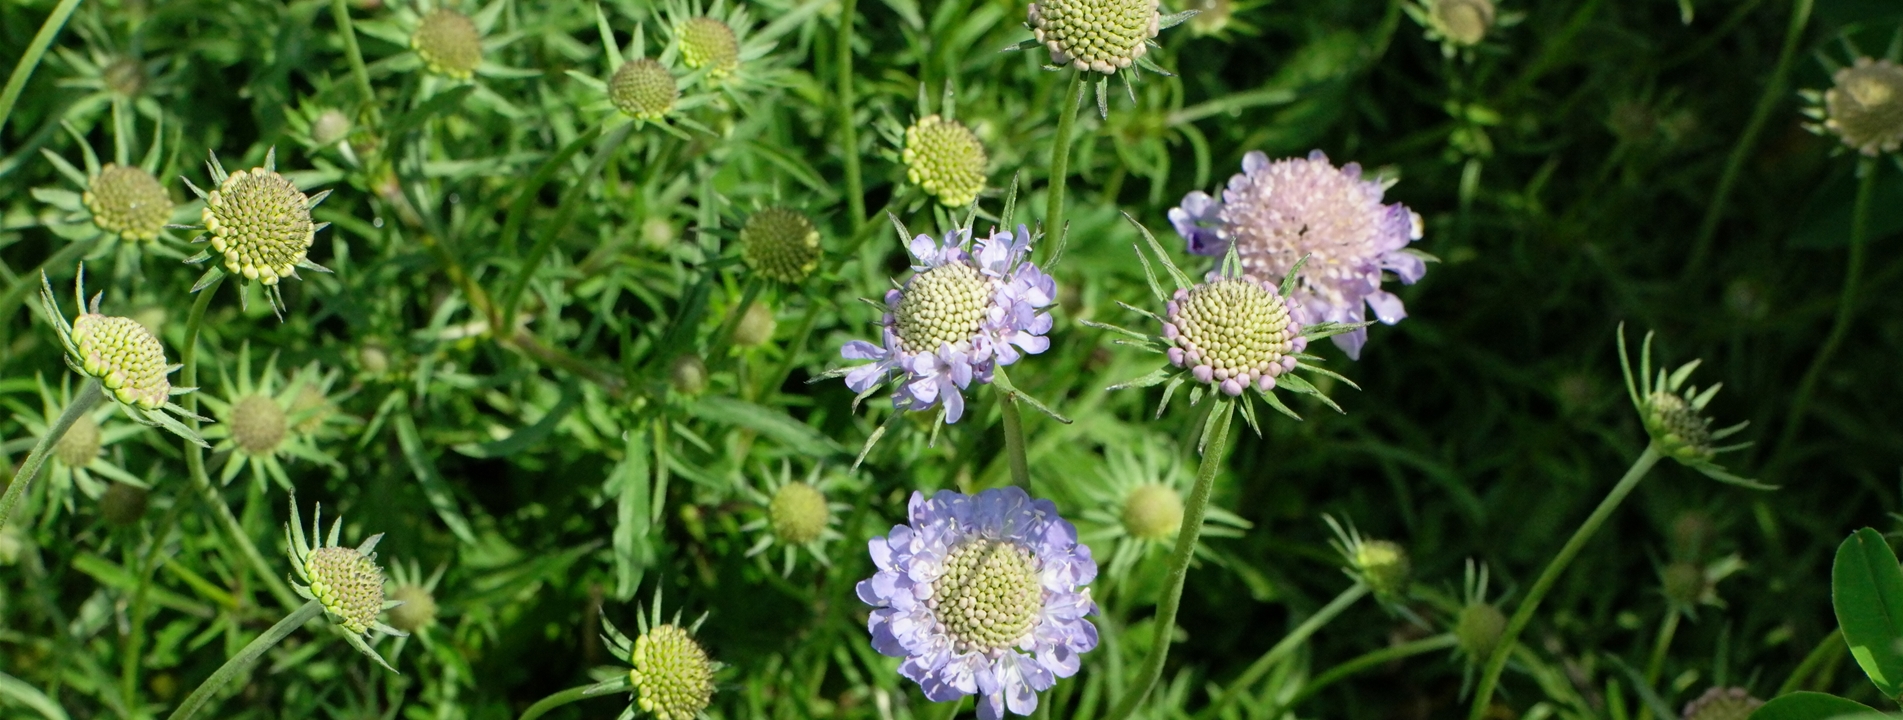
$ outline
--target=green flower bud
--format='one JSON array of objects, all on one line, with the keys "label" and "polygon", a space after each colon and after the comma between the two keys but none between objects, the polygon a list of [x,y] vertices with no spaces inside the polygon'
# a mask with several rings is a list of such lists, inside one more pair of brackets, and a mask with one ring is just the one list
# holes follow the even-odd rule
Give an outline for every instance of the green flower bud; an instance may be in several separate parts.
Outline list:
[{"label": "green flower bud", "polygon": [[1710,419],[1704,418],[1682,397],[1675,392],[1657,391],[1646,398],[1647,411],[1644,421],[1646,429],[1659,444],[1664,455],[1683,460],[1708,460],[1714,456]]},{"label": "green flower bud", "polygon": [[391,626],[407,633],[414,633],[429,627],[435,623],[438,610],[436,600],[428,589],[418,585],[400,585],[392,594],[392,599],[404,602],[389,611]]},{"label": "green flower bud", "polygon": [[127,526],[139,521],[147,510],[149,495],[147,490],[137,486],[115,481],[110,484],[100,500],[101,515],[107,522],[117,526]]},{"label": "green flower bud", "polygon": [[1161,484],[1147,483],[1136,487],[1126,496],[1121,514],[1121,522],[1126,533],[1132,537],[1143,540],[1163,541],[1175,537],[1181,528],[1184,512],[1181,496],[1175,489]]},{"label": "green flower bud", "polygon": [[1396,543],[1384,540],[1368,540],[1354,548],[1353,563],[1357,572],[1370,587],[1378,597],[1388,600],[1400,598],[1407,592],[1412,567],[1405,549]]},{"label": "green flower bud", "polygon": [[652,248],[665,248],[673,244],[678,238],[678,233],[674,225],[664,217],[657,215],[646,217],[641,226],[641,238],[644,244]]},{"label": "green flower bud", "polygon": [[101,78],[105,86],[113,93],[123,98],[133,98],[141,94],[147,85],[148,79],[144,66],[136,58],[125,56],[117,56],[104,65],[101,71]]},{"label": "green flower bud", "polygon": [[622,63],[608,83],[608,94],[611,101],[620,111],[633,118],[657,122],[672,109],[680,94],[675,79],[667,69],[657,61],[647,58],[639,58]]},{"label": "green flower bud", "polygon": [[154,411],[167,404],[171,389],[166,376],[170,371],[160,341],[142,325],[128,318],[86,313],[73,320],[71,338],[78,353],[77,362],[85,373],[100,380],[119,402]]},{"label": "green flower bud", "polygon": [[108,163],[91,179],[82,199],[92,215],[94,223],[104,231],[129,240],[154,241],[170,218],[174,208],[173,202],[158,180],[142,168]]},{"label": "green flower bud", "polygon": [[1693,563],[1680,561],[1667,564],[1660,572],[1663,593],[1670,603],[1677,607],[1694,607],[1706,593],[1707,583],[1704,570]]},{"label": "green flower bud", "polygon": [[736,326],[733,335],[733,343],[742,347],[755,347],[763,345],[771,340],[776,329],[777,324],[774,312],[765,302],[753,302]]},{"label": "green flower bud", "polygon": [[908,179],[949,207],[963,207],[969,205],[984,188],[987,157],[984,148],[976,136],[960,122],[928,114],[906,130],[902,159],[907,168]]},{"label": "green flower bud", "polygon": [[1156,36],[1161,28],[1157,0],[1042,0],[1029,5],[1029,17],[1036,39],[1047,46],[1054,64],[1070,66],[1080,71],[1088,70],[1108,74],[1129,66],[1147,51],[1147,41]]},{"label": "green flower bud", "polygon": [[676,29],[682,60],[691,69],[709,68],[708,77],[717,80],[725,77],[739,66],[739,46],[735,32],[730,26],[718,19],[703,16],[691,18],[681,23]]},{"label": "green flower bud", "polygon": [[661,624],[636,639],[631,658],[630,679],[637,693],[636,706],[660,720],[692,720],[709,705],[713,691],[712,677],[714,666],[703,649],[684,629],[672,624]]},{"label": "green flower bud", "polygon": [[1480,43],[1494,23],[1495,9],[1492,0],[1432,0],[1429,8],[1431,21],[1440,34],[1456,45],[1471,46]]},{"label": "green flower bud", "polygon": [[214,249],[223,256],[225,269],[272,286],[281,278],[292,276],[299,265],[305,262],[316,231],[310,213],[310,200],[288,179],[272,170],[256,168],[233,172],[209,194],[201,216]]},{"label": "green flower bud", "polygon": [[430,72],[459,80],[469,80],[482,61],[482,49],[480,31],[469,17],[453,9],[439,7],[424,15],[410,38],[410,44]]},{"label": "green flower bud", "polygon": [[796,545],[804,545],[818,540],[831,520],[831,511],[823,494],[811,485],[803,482],[791,482],[780,487],[772,497],[768,507],[769,524],[776,537],[785,542]]},{"label": "green flower bud", "polygon": [[671,385],[676,392],[688,395],[697,395],[706,390],[708,379],[708,371],[702,359],[696,354],[685,354],[673,359],[669,375]]},{"label": "green flower bud", "polygon": [[384,605],[383,572],[373,559],[353,548],[329,546],[311,550],[303,571],[310,582],[309,591],[341,625],[352,633],[360,635],[377,625],[377,617]]},{"label": "green flower bud", "polygon": [[797,284],[804,281],[817,266],[820,256],[820,234],[811,221],[798,211],[779,207],[771,207],[752,214],[739,233],[743,259],[749,268],[767,278],[788,284]]},{"label": "green flower bud", "polygon": [[359,368],[365,373],[374,376],[381,376],[389,371],[391,362],[388,351],[380,344],[373,342],[362,344],[357,350],[357,359]]},{"label": "green flower bud", "polygon": [[233,404],[228,421],[230,436],[241,452],[255,456],[269,455],[275,451],[286,435],[287,419],[285,412],[271,397],[259,394],[250,394]]},{"label": "green flower bud", "polygon": [[898,334],[906,352],[936,352],[943,345],[957,345],[973,338],[980,328],[997,286],[997,280],[983,275],[968,263],[948,263],[917,274],[906,284],[896,312]]},{"label": "green flower bud", "polygon": [[349,117],[337,109],[326,109],[313,121],[310,132],[311,142],[319,146],[328,146],[343,140],[351,131],[352,123]]},{"label": "green flower bud", "polygon": [[1211,35],[1226,29],[1234,14],[1234,0],[1193,0],[1188,9],[1199,10],[1198,14],[1190,18],[1188,24],[1193,34],[1200,35]]},{"label": "green flower bud", "polygon": [[1846,145],[1865,155],[1874,156],[1881,152],[1897,152],[1903,145],[1903,67],[1889,60],[1874,60],[1866,57],[1857,59],[1852,66],[1838,70],[1834,77],[1834,86],[1824,94],[1825,127],[1839,136]]},{"label": "green flower bud", "polygon": [[1684,720],[1747,720],[1764,702],[1753,697],[1744,688],[1725,688],[1713,687],[1698,698],[1685,706],[1682,716]]},{"label": "green flower bud", "polygon": [[1472,602],[1464,607],[1457,615],[1454,631],[1459,651],[1472,661],[1479,662],[1491,656],[1503,633],[1508,620],[1497,607],[1490,603]]},{"label": "green flower bud", "polygon": [[100,425],[88,414],[82,413],[76,417],[64,436],[54,445],[53,454],[61,463],[70,468],[80,468],[89,465],[100,455],[102,448],[102,435]]}]

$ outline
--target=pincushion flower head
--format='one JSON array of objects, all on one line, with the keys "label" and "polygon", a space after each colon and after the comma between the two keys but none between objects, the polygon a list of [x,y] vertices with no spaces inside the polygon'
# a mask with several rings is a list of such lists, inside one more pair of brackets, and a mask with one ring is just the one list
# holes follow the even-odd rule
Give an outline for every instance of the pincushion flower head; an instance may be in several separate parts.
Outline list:
[{"label": "pincushion flower head", "polygon": [[1198,13],[1193,10],[1166,16],[1160,14],[1158,0],[1038,0],[1028,5],[1026,25],[1035,37],[1011,48],[1028,50],[1041,46],[1049,52],[1052,69],[1068,68],[1080,73],[1097,73],[1097,96],[1100,114],[1107,114],[1106,86],[1109,75],[1120,75],[1127,88],[1140,67],[1162,75],[1169,74],[1146,57],[1149,49],[1158,46],[1154,39],[1161,30],[1179,24]]},{"label": "pincushion flower head", "polygon": [[187,219],[196,208],[175,203],[171,194],[156,177],[163,154],[161,127],[155,126],[151,146],[135,164],[132,149],[139,140],[130,135],[129,122],[115,123],[114,155],[104,164],[84,136],[71,123],[63,124],[81,151],[82,165],[76,166],[47,148],[40,152],[74,188],[34,188],[31,195],[56,211],[46,224],[58,236],[74,242],[98,242],[86,256],[89,261],[116,254],[115,271],[123,277],[138,271],[138,258],[146,252],[176,259],[185,257],[175,246],[180,240],[168,231],[171,224]]},{"label": "pincushion flower head", "polygon": [[1770,487],[1732,474],[1713,461],[1717,455],[1751,446],[1749,442],[1721,446],[1716,443],[1744,430],[1748,422],[1713,430],[1711,419],[1704,416],[1703,411],[1722,386],[1721,382],[1701,391],[1695,386],[1687,386],[1686,382],[1702,361],[1693,360],[1668,373],[1662,366],[1654,377],[1652,370],[1651,352],[1653,335],[1649,332],[1644,339],[1637,369],[1631,367],[1621,324],[1618,339],[1621,367],[1629,397],[1638,413],[1656,451],[1715,480],[1758,489]]},{"label": "pincushion flower head", "polygon": [[946,423],[955,423],[964,415],[963,391],[973,383],[991,383],[996,369],[1047,349],[1052,319],[1045,310],[1055,302],[1055,281],[1029,260],[1033,235],[1021,224],[1015,233],[1001,231],[967,244],[967,230],[952,230],[942,241],[920,234],[908,243],[914,274],[902,285],[886,292],[881,342],[850,341],[840,351],[845,359],[870,361],[845,373],[847,386],[864,398],[889,378],[895,379],[894,408],[917,411],[942,406]]},{"label": "pincushion flower head", "polygon": [[378,70],[423,73],[417,92],[419,102],[458,86],[475,85],[468,102],[512,118],[525,113],[487,85],[490,81],[541,77],[542,71],[511,67],[499,62],[503,49],[524,35],[519,32],[496,32],[508,3],[504,0],[493,0],[477,8],[458,0],[391,0],[387,16],[352,23],[355,29],[405,51],[375,63]]},{"label": "pincushion flower head", "polygon": [[1859,56],[1848,66],[1834,68],[1832,87],[1822,92],[1808,91],[1801,93],[1812,103],[1805,113],[1819,122],[1808,126],[1812,131],[1837,136],[1847,148],[1867,156],[1896,152],[1903,147],[1903,66],[1893,52],[1891,57],[1879,59]]},{"label": "pincushion flower head", "polygon": [[637,129],[652,126],[682,139],[690,139],[684,128],[711,135],[715,132],[682,113],[707,104],[714,97],[704,92],[683,95],[683,83],[672,67],[681,60],[678,43],[669,43],[657,59],[646,56],[646,31],[637,24],[625,49],[615,40],[605,9],[596,5],[597,26],[604,50],[604,80],[570,69],[567,74],[592,91],[594,98],[583,106],[588,113],[605,115],[603,130],[614,130],[633,123]]},{"label": "pincushion flower head", "polygon": [[220,477],[221,483],[228,484],[246,470],[260,486],[271,479],[288,492],[294,488],[283,464],[285,459],[298,459],[329,466],[340,471],[342,467],[338,460],[316,448],[309,433],[298,431],[298,424],[310,418],[313,408],[297,408],[305,384],[318,379],[302,374],[294,382],[286,383],[277,372],[275,353],[268,359],[259,376],[253,377],[250,347],[246,343],[238,352],[236,381],[221,365],[219,372],[223,397],[206,394],[201,398],[220,422],[204,431],[205,437],[214,442],[213,451],[229,454]]},{"label": "pincushion flower head", "polygon": [[825,545],[845,537],[834,528],[835,518],[850,510],[851,506],[836,500],[858,489],[859,484],[850,476],[837,473],[824,473],[816,464],[803,480],[794,480],[790,463],[783,462],[777,475],[762,467],[763,487],[746,486],[745,492],[761,509],[761,517],[742,526],[741,531],[760,533],[760,537],[746,553],[748,557],[759,555],[778,544],[782,549],[781,575],[790,575],[799,550],[804,549],[822,566],[832,566]]},{"label": "pincushion flower head", "polygon": [[[308,253],[317,232],[330,224],[314,222],[310,212],[330,195],[329,189],[307,197],[292,181],[276,171],[275,147],[267,151],[262,166],[228,173],[213,152],[207,166],[215,186],[208,192],[186,180],[186,185],[206,203],[201,213],[203,233],[192,242],[209,242],[210,248],[185,261],[192,264],[218,260],[193,287],[194,292],[204,288],[223,272],[260,283],[271,309],[281,317],[284,307],[279,280],[297,277],[300,269],[327,273],[331,271],[309,260]],[[248,293],[240,290],[241,305],[247,302]]]},{"label": "pincushion flower head", "polygon": [[947,207],[960,208],[971,204],[984,188],[987,157],[984,147],[975,134],[960,121],[932,113],[920,118],[904,130],[901,158],[907,169],[907,179]]},{"label": "pincushion flower head", "polygon": [[197,389],[173,387],[167,377],[182,366],[168,363],[161,343],[151,331],[131,318],[101,315],[98,294],[88,303],[84,295],[84,271],[82,266],[75,281],[75,299],[84,312],[68,323],[53,294],[49,279],[42,273],[41,302],[46,318],[53,326],[72,370],[98,380],[105,392],[135,421],[150,426],[161,427],[188,441],[204,446],[206,442],[177,418],[185,416],[205,421],[169,399]]},{"label": "pincushion flower head", "polygon": [[1500,15],[1493,0],[1419,0],[1403,5],[1403,9],[1423,28],[1426,39],[1440,43],[1444,55],[1449,57],[1480,44],[1494,27],[1516,24],[1521,16],[1517,13]]},{"label": "pincushion flower head", "polygon": [[1345,525],[1328,515],[1323,515],[1335,537],[1330,543],[1342,557],[1346,574],[1370,588],[1380,601],[1390,605],[1406,598],[1412,580],[1412,570],[1409,558],[1404,548],[1394,541],[1364,538],[1351,522]]},{"label": "pincushion flower head", "polygon": [[748,217],[739,234],[742,259],[751,271],[772,280],[789,285],[800,284],[817,268],[821,254],[820,234],[810,219],[798,211],[785,207],[775,206],[762,209]]},{"label": "pincushion flower head", "polygon": [[440,610],[436,597],[437,588],[448,566],[440,564],[427,578],[423,575],[416,560],[412,559],[408,563],[392,562],[390,566],[388,598],[401,603],[389,609],[389,625],[422,641],[426,647],[431,645],[430,629],[437,624]]},{"label": "pincushion flower head", "polygon": [[661,596],[656,593],[650,615],[637,613],[639,634],[631,640],[603,617],[603,641],[633,666],[626,675],[635,701],[619,715],[619,720],[631,720],[639,712],[662,720],[688,720],[707,717],[705,712],[715,691],[713,677],[723,666],[712,659],[694,636],[706,618],[705,613],[690,625],[683,626],[678,611],[671,620],[665,620],[661,612]]},{"label": "pincushion flower head", "polygon": [[908,506],[908,521],[868,544],[878,572],[857,585],[858,598],[873,607],[868,623],[875,651],[902,659],[900,674],[918,683],[928,699],[942,703],[975,694],[979,718],[997,720],[1008,714],[1029,715],[1037,708],[1039,692],[1078,672],[1081,654],[1097,647],[1098,631],[1085,617],[1097,611],[1088,586],[1098,572],[1089,547],[1078,542],[1076,529],[1059,515],[1052,501],[1033,498],[1014,485],[969,495],[946,490],[930,496],[914,491]]},{"label": "pincushion flower head", "polygon": [[[1121,581],[1142,560],[1172,547],[1185,519],[1184,497],[1190,492],[1195,478],[1169,442],[1147,434],[1137,441],[1104,446],[1104,462],[1095,476],[1076,483],[1075,488],[1090,503],[1082,515],[1081,539],[1095,547],[1103,548],[1106,543],[1113,543],[1105,568],[1107,577]],[[1207,508],[1201,537],[1240,537],[1252,523],[1212,503]],[[1199,558],[1213,561],[1217,557],[1209,543],[1199,543],[1194,551]]]},{"label": "pincushion flower head", "polygon": [[300,597],[320,603],[326,615],[341,628],[347,643],[391,671],[397,672],[364,641],[372,632],[401,637],[408,634],[377,619],[384,610],[399,606],[399,601],[385,599],[383,571],[377,563],[374,550],[383,534],[372,535],[355,548],[340,545],[341,519],[334,520],[327,537],[321,531],[321,505],[316,507],[308,539],[304,531],[296,500],[292,496],[290,521],[286,524],[286,548],[296,575],[291,587]]},{"label": "pincushion flower head", "polygon": [[[1423,235],[1420,216],[1400,204],[1381,204],[1387,181],[1363,179],[1358,163],[1335,167],[1319,149],[1304,159],[1269,160],[1263,152],[1248,152],[1243,161],[1243,173],[1233,176],[1219,199],[1198,191],[1190,193],[1167,215],[1192,254],[1220,257],[1233,250],[1240,262],[1243,275],[1272,281],[1284,277],[1303,257],[1310,257],[1286,294],[1294,319],[1304,324],[1320,322],[1362,323],[1369,308],[1381,322],[1392,325],[1407,316],[1400,298],[1380,288],[1385,272],[1409,285],[1423,277],[1429,257],[1408,247]],[[1368,336],[1362,326],[1335,337],[1335,343],[1356,359]]]},{"label": "pincushion flower head", "polygon": [[[797,25],[789,22],[774,22],[757,32],[744,4],[738,1],[720,0],[707,4],[702,0],[669,0],[662,6],[670,50],[676,52],[680,63],[689,72],[683,81],[688,85],[720,90],[734,105],[742,102],[750,91],[781,84],[784,71],[769,58],[779,35]],[[787,16],[789,20],[798,13],[810,12],[818,6],[803,6]]]}]

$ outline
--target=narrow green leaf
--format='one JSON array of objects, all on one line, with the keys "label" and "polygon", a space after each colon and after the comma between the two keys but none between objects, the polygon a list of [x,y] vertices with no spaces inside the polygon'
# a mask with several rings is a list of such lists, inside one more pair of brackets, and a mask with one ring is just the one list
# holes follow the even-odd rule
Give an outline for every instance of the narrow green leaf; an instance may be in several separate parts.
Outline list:
[{"label": "narrow green leaf", "polygon": [[841,447],[812,427],[798,421],[779,410],[733,398],[708,396],[700,399],[689,406],[689,413],[702,419],[749,429],[771,438],[794,450],[814,456],[831,455],[843,452]]},{"label": "narrow green leaf", "polygon": [[0,673],[0,696],[31,709],[50,720],[68,720],[68,715],[44,693],[21,680],[5,673]]},{"label": "narrow green leaf", "polygon": [[1832,572],[1833,606],[1847,645],[1860,666],[1885,697],[1897,699],[1903,678],[1903,651],[1898,648],[1903,638],[1903,569],[1899,568],[1898,559],[1879,532],[1864,527],[1843,542],[1836,555]]},{"label": "narrow green leaf", "polygon": [[1825,720],[1842,716],[1866,713],[1875,713],[1874,709],[1851,700],[1823,693],[1805,691],[1792,693],[1773,699],[1752,713],[1749,720]]},{"label": "narrow green leaf", "polygon": [[400,447],[427,499],[444,523],[459,540],[469,545],[476,545],[477,541],[469,524],[457,504],[447,483],[437,470],[423,443],[407,405],[401,403],[393,413],[392,424],[397,432]]}]

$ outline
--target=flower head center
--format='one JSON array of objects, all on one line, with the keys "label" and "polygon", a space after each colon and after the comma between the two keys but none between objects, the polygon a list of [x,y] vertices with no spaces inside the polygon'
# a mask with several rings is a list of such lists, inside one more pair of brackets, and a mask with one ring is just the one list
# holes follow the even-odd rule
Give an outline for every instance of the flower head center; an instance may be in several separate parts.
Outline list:
[{"label": "flower head center", "polygon": [[152,411],[168,403],[171,388],[165,374],[169,371],[160,342],[147,328],[130,318],[106,316],[88,313],[81,315],[73,321],[71,336],[84,372],[96,378],[121,402]]},{"label": "flower head center", "polygon": [[637,706],[661,720],[692,720],[709,704],[713,690],[713,666],[702,647],[683,629],[673,624],[662,624],[637,638],[630,660],[633,667],[630,678],[638,693]]},{"label": "flower head center", "polygon": [[1121,518],[1125,531],[1133,537],[1144,540],[1164,540],[1174,537],[1181,528],[1184,510],[1180,494],[1173,488],[1161,484],[1147,483],[1137,487],[1129,493],[1125,500]]},{"label": "flower head center", "polygon": [[54,451],[56,457],[69,468],[81,468],[88,465],[99,456],[102,448],[102,435],[100,425],[88,414],[82,413],[77,416],[69,427],[66,434],[55,444]]},{"label": "flower head center", "polygon": [[804,280],[817,266],[820,254],[820,236],[812,222],[799,212],[784,207],[769,207],[753,214],[739,232],[743,260],[753,270],[771,279],[788,284],[795,284]]},{"label": "flower head center", "polygon": [[1169,355],[1173,363],[1195,369],[1199,380],[1221,384],[1234,378],[1239,384],[1234,394],[1239,394],[1241,386],[1275,377],[1293,368],[1292,351],[1301,326],[1290,318],[1286,301],[1266,283],[1249,278],[1224,278],[1180,292],[1169,305],[1164,334],[1176,346]]},{"label": "flower head center", "polygon": [[480,64],[482,52],[480,32],[472,20],[461,12],[445,7],[439,7],[424,15],[410,38],[411,45],[431,72],[460,80],[469,79]]},{"label": "flower head center", "polygon": [[255,456],[268,455],[275,451],[286,434],[287,420],[285,413],[273,398],[260,394],[249,394],[233,404],[230,422],[230,433],[234,442],[244,453]]},{"label": "flower head center", "polygon": [[972,131],[958,121],[929,115],[921,118],[906,130],[902,159],[906,166],[909,180],[940,200],[945,206],[960,207],[968,205],[984,187],[984,174],[987,158],[983,145]]},{"label": "flower head center", "polygon": [[108,163],[92,181],[82,198],[92,215],[95,224],[105,231],[130,239],[150,241],[155,239],[171,216],[174,206],[170,197],[156,178],[142,168]]},{"label": "flower head center", "polygon": [[1651,393],[1647,400],[1646,425],[1668,454],[1680,457],[1709,458],[1713,453],[1710,420],[1699,415],[1697,410],[1676,393],[1665,391]]},{"label": "flower head center", "polygon": [[768,513],[770,526],[775,536],[789,544],[802,545],[818,540],[831,519],[831,512],[824,496],[819,490],[804,482],[787,483],[777,490],[769,502]]},{"label": "flower head center", "polygon": [[274,286],[280,277],[291,276],[299,264],[305,262],[315,234],[307,197],[288,179],[273,171],[256,168],[231,173],[219,188],[209,193],[202,217],[214,249],[223,255],[227,270]]},{"label": "flower head center", "polygon": [[1474,45],[1481,41],[1493,23],[1495,10],[1491,0],[1436,0],[1432,6],[1432,20],[1447,38],[1460,45]]},{"label": "flower head center", "polygon": [[435,623],[438,608],[432,593],[422,586],[407,584],[397,587],[391,598],[405,603],[390,610],[390,625],[400,630],[413,633]]},{"label": "flower head center", "polygon": [[1037,40],[1045,44],[1055,64],[1108,74],[1129,66],[1147,51],[1146,42],[1157,35],[1161,25],[1157,0],[1041,0],[1030,5],[1029,16]]},{"label": "flower head center", "polygon": [[896,313],[899,337],[906,351],[916,353],[936,352],[943,344],[958,347],[967,344],[979,331],[995,289],[996,281],[980,274],[976,268],[961,262],[953,262],[918,273],[905,285]]},{"label": "flower head center", "polygon": [[1872,61],[1865,59],[1837,72],[1834,87],[1825,93],[1826,126],[1839,134],[1847,145],[1871,155],[1879,151],[1894,151],[1903,145],[1903,66],[1887,60]]},{"label": "flower head center", "polygon": [[709,67],[709,77],[719,79],[731,73],[739,65],[739,48],[736,36],[732,28],[724,22],[714,18],[702,16],[687,19],[678,28],[682,61],[690,68],[696,69]]},{"label": "flower head center", "polygon": [[608,92],[610,100],[619,110],[633,118],[653,121],[661,119],[670,111],[679,97],[679,90],[675,80],[665,66],[650,58],[639,58],[622,63],[610,80]]},{"label": "flower head center", "polygon": [[363,634],[377,624],[376,617],[384,606],[383,574],[373,559],[352,548],[328,546],[313,550],[307,557],[305,571],[311,593],[343,627],[355,634]]},{"label": "flower head center", "polygon": [[1037,561],[1028,549],[1014,542],[975,538],[954,549],[945,560],[944,572],[932,585],[929,606],[933,608],[939,623],[956,643],[958,652],[996,652],[1021,644],[1035,627],[1043,608],[1043,592]]}]

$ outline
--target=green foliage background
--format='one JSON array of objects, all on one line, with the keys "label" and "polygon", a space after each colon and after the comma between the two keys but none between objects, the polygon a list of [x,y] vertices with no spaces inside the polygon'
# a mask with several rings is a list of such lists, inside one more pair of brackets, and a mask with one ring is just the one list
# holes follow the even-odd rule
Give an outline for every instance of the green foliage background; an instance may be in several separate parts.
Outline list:
[{"label": "green foliage background", "polygon": [[[409,50],[374,35],[379,23],[406,33],[393,8],[349,2],[376,99],[362,104],[329,0],[284,2],[82,2],[0,133],[0,279],[31,294],[40,264],[69,243],[32,188],[69,187],[41,150],[79,163],[79,137],[110,158],[115,110],[145,148],[161,120],[163,183],[181,204],[213,151],[232,169],[259,165],[269,147],[302,188],[333,188],[311,258],[337,272],[287,281],[282,322],[253,294],[241,310],[229,280],[209,305],[199,392],[230,401],[239,360],[340,373],[328,396],[342,422],[284,468],[298,498],[346,517],[346,539],[383,532],[382,561],[444,570],[429,640],[410,639],[389,676],[315,624],[269,655],[219,717],[506,718],[601,667],[627,667],[598,640],[603,617],[626,629],[657,592],[667,613],[709,614],[699,636],[725,667],[711,714],[721,717],[937,717],[891,661],[870,651],[853,583],[872,573],[863,543],[901,520],[911,491],[1009,483],[995,400],[975,391],[968,419],[936,433],[926,413],[899,420],[854,474],[846,468],[888,410],[877,396],[855,413],[843,382],[821,379],[845,339],[874,337],[878,297],[905,268],[887,210],[918,231],[943,232],[950,215],[922,205],[882,131],[952,103],[991,153],[983,213],[997,214],[1015,176],[1018,219],[1040,222],[1067,73],[1043,70],[1045,51],[997,52],[1029,37],[1020,0],[740,0],[774,48],[718,94],[692,87],[680,137],[648,125],[606,150],[594,141],[599,96],[569,74],[607,73],[591,4],[500,1],[485,63],[515,70],[461,85],[404,66]],[[1249,150],[1296,157],[1316,148],[1400,180],[1387,194],[1425,216],[1424,249],[1442,260],[1403,295],[1411,317],[1376,328],[1359,362],[1322,352],[1361,388],[1331,387],[1345,415],[1310,402],[1238,439],[1215,502],[1253,525],[1237,537],[1213,537],[1187,588],[1179,640],[1149,718],[1193,714],[1292,627],[1346,588],[1322,513],[1408,548],[1418,583],[1404,613],[1366,601],[1335,620],[1248,694],[1234,716],[1261,717],[1318,673],[1365,652],[1447,631],[1469,559],[1486,564],[1508,608],[1647,440],[1619,384],[1615,332],[1656,330],[1662,363],[1702,358],[1701,383],[1725,383],[1709,414],[1759,443],[1725,464],[1783,489],[1752,493],[1662,464],[1571,568],[1524,637],[1536,663],[1509,669],[1499,716],[1627,717],[1645,700],[1634,688],[1666,612],[1657,569],[1686,554],[1674,528],[1709,527],[1699,564],[1737,553],[1744,564],[1677,633],[1654,693],[1671,709],[1720,684],[1768,697],[1831,629],[1827,567],[1843,536],[1897,508],[1903,347],[1903,171],[1877,162],[1867,256],[1846,343],[1827,364],[1805,417],[1792,417],[1794,391],[1839,312],[1858,161],[1802,127],[1800,88],[1825,89],[1848,44],[1881,56],[1903,17],[1887,0],[1507,1],[1482,45],[1447,55],[1396,2],[1229,1],[1226,26],[1210,14],[1162,33],[1151,57],[1176,75],[1110,86],[1108,118],[1078,117],[1053,349],[1012,367],[1011,379],[1076,422],[1027,417],[1033,488],[1093,532],[1108,449],[1155,441],[1187,472],[1199,410],[1178,405],[1152,420],[1157,392],[1103,390],[1155,363],[1078,321],[1134,322],[1115,302],[1149,302],[1125,211],[1179,250],[1163,214],[1189,190],[1219,188]],[[148,716],[168,708],[283,612],[188,478],[177,438],[146,429],[108,447],[107,460],[153,488],[143,521],[114,526],[82,492],[67,512],[44,475],[0,562],[1,714],[25,713],[34,687],[75,718]],[[750,283],[733,244],[743,218],[769,203],[800,208],[818,221],[827,255],[809,283],[758,292],[779,323],[766,344],[733,348],[721,340]],[[1465,712],[1466,662],[1444,650],[1372,667],[1296,706],[1301,718],[1439,718]],[[1079,718],[1118,695],[1144,656],[1164,551],[1098,585],[1106,643],[1045,702]],[[0,452],[17,465],[37,438],[21,423],[67,375],[46,320],[28,303],[0,306]],[[762,481],[785,472],[839,481],[829,568],[806,556],[783,578],[778,547],[751,558]],[[108,314],[150,313],[175,359],[197,269],[150,251],[92,259],[86,271]],[[219,492],[279,576],[288,496],[276,483],[243,475]],[[631,0],[602,5],[623,48],[640,32],[652,56],[669,41],[660,6]],[[55,3],[0,2],[0,63],[11,68]],[[838,29],[852,19],[855,149],[842,145]],[[1881,702],[1840,653],[1803,685]],[[351,154],[309,142],[309,121],[327,107],[352,115]],[[710,389],[689,397],[667,383],[677,356],[706,354]],[[846,154],[862,158],[868,223],[852,218]],[[494,331],[510,286],[527,280],[517,332]],[[622,698],[566,707],[564,717],[611,717]],[[1794,15],[1800,20],[1787,83],[1775,72]],[[1754,108],[1769,97],[1761,133],[1745,138]],[[47,266],[57,290],[75,271]]]}]

